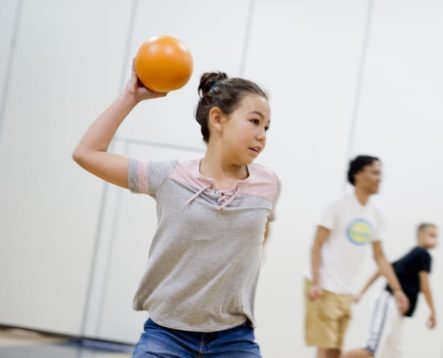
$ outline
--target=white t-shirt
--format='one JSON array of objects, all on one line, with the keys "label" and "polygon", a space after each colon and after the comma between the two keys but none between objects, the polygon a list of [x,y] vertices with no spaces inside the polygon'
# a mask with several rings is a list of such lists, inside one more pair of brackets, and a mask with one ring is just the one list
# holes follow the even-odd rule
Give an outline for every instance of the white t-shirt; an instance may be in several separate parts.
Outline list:
[{"label": "white t-shirt", "polygon": [[[322,247],[321,255],[320,274],[320,287],[326,290],[339,294],[351,294],[355,292],[355,282],[366,256],[367,251],[371,248],[370,244],[382,238],[384,234],[384,221],[383,216],[379,209],[369,200],[365,206],[362,206],[353,193],[344,196],[333,202],[326,208],[318,225],[331,230],[330,235]],[[309,270],[308,278],[312,278],[311,270]]]}]

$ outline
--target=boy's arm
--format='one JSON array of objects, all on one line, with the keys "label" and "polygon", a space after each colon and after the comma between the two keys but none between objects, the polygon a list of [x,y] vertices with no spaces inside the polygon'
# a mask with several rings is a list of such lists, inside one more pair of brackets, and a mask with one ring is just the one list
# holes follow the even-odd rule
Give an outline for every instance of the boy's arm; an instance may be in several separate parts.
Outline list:
[{"label": "boy's arm", "polygon": [[429,279],[429,273],[425,271],[420,271],[419,273],[420,287],[421,292],[422,292],[429,307],[431,312],[428,320],[428,324],[429,328],[435,328],[436,324],[436,313]]},{"label": "boy's arm", "polygon": [[366,283],[360,291],[355,298],[356,303],[357,302],[360,301],[360,300],[367,291],[373,284],[381,275],[380,271],[375,271],[377,272],[373,273],[367,281]]},{"label": "boy's arm", "polygon": [[312,285],[309,292],[309,298],[314,300],[320,296],[322,292],[320,285],[320,273],[321,253],[321,249],[324,244],[328,238],[330,234],[330,230],[322,226],[318,226],[313,244],[311,250],[311,263],[312,281]]},{"label": "boy's arm", "polygon": [[387,279],[388,283],[391,288],[398,307],[401,313],[405,313],[409,307],[409,301],[407,297],[404,293],[391,265],[386,258],[383,251],[381,241],[378,240],[373,242],[373,252],[374,260],[379,268],[379,272]]}]

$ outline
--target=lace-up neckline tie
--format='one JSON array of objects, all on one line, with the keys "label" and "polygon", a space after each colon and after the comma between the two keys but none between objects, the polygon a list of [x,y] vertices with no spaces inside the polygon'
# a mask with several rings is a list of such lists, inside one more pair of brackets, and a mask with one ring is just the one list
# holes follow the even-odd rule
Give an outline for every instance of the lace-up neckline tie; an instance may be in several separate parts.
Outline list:
[{"label": "lace-up neckline tie", "polygon": [[218,210],[222,210],[234,200],[238,193],[238,188],[236,185],[235,189],[229,192],[221,192],[220,196],[218,199],[218,204],[221,205]]},{"label": "lace-up neckline tie", "polygon": [[[228,192],[221,191],[217,202],[221,206],[217,209],[222,210],[234,200],[238,193],[238,187],[237,185],[234,189]],[[187,201],[186,206],[190,204],[204,192],[207,190],[214,189],[213,184],[209,184],[204,186],[199,190]]]},{"label": "lace-up neckline tie", "polygon": [[210,189],[214,187],[213,186],[212,184],[207,184],[209,185],[204,186],[198,191],[187,201],[186,206],[190,204],[192,202],[205,191]]}]

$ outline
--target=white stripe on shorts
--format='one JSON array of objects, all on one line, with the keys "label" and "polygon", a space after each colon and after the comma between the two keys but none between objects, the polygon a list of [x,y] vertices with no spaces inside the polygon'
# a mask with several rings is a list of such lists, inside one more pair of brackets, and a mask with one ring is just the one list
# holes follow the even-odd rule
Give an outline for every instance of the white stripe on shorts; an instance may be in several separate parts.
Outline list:
[{"label": "white stripe on shorts", "polygon": [[376,301],[375,307],[370,328],[370,333],[366,345],[365,349],[374,355],[379,347],[381,340],[383,336],[383,330],[385,330],[388,311],[389,301],[392,297],[390,293],[384,290],[381,294]]}]

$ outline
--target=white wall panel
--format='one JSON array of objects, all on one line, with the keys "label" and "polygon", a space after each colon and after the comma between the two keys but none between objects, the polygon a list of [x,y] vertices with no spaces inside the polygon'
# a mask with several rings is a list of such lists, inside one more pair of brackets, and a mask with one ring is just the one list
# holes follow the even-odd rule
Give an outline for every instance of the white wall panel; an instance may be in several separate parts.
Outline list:
[{"label": "white wall panel", "polygon": [[[374,12],[363,84],[352,153],[371,153],[380,156],[384,164],[384,180],[380,197],[388,222],[385,246],[389,259],[394,260],[415,245],[415,231],[417,224],[423,221],[434,222],[442,228],[443,194],[441,187],[443,180],[443,143],[441,139],[443,110],[443,49],[441,45],[443,41],[443,2],[428,0],[422,1],[414,0],[404,0],[374,1]],[[424,326],[429,312],[422,296],[416,316],[405,324],[405,358],[421,356],[432,358],[441,357],[443,331],[441,327],[432,333]],[[443,310],[443,299],[440,282],[443,278],[441,259],[441,248],[434,251],[434,273],[432,279],[438,313]],[[367,319],[362,323],[359,318],[352,324],[349,339],[349,345],[362,344],[362,337],[367,331]],[[369,298],[357,309],[356,314],[370,310],[373,301]]]},{"label": "white wall panel", "polygon": [[73,148],[90,122],[118,92],[129,18],[130,3],[126,1],[29,1],[23,2],[9,90],[0,142],[0,278],[1,292],[0,323],[72,334],[80,334],[89,277],[102,188],[101,182],[81,170],[71,159]]},{"label": "white wall panel", "polygon": [[353,102],[359,67],[367,6],[367,1],[278,1],[256,0],[254,8],[254,13],[248,47],[245,76],[261,83],[271,94],[272,125],[268,135],[268,147],[260,160],[277,171],[282,182],[282,189],[277,216],[263,269],[257,297],[258,338],[262,345],[264,357],[308,357],[314,352],[304,347],[303,330],[304,304],[303,299],[303,274],[308,265],[309,249],[312,242],[316,221],[328,200],[341,193],[344,187],[347,151]]},{"label": "white wall panel", "polygon": [[250,0],[246,1],[229,0],[225,1],[206,0],[184,1],[180,0],[150,1],[138,1],[131,52],[130,56],[134,56],[142,42],[151,37],[165,34],[174,36],[182,40],[191,50],[194,62],[194,72],[188,84],[183,88],[168,95],[167,99],[153,101],[149,106],[141,105],[134,112],[131,119],[124,124],[119,132],[119,136],[169,143],[203,147],[200,132],[200,128],[194,118],[194,111],[198,100],[197,89],[201,73],[209,71],[223,71],[231,75],[238,75],[240,68],[246,33],[248,11]]},{"label": "white wall panel", "polygon": [[[272,119],[267,148],[258,161],[273,168],[281,177],[282,193],[265,258],[257,296],[258,339],[265,357],[308,357],[315,354],[303,344],[303,313],[302,274],[306,267],[316,219],[327,201],[343,188],[369,0],[269,0],[227,1],[133,0],[93,1],[23,0],[0,138],[0,293],[0,323],[129,342],[136,342],[147,314],[131,311],[133,295],[144,268],[155,223],[153,199],[107,186],[102,222],[99,217],[103,182],[80,170],[69,157],[84,130],[121,90],[120,86],[129,75],[129,64],[142,40],[164,33],[181,38],[191,49],[195,63],[193,78],[183,89],[137,107],[122,126],[115,151],[163,159],[201,155],[191,152],[134,143],[142,140],[204,148],[193,114],[198,98],[196,90],[201,72],[219,70],[257,80],[271,95]],[[412,245],[415,225],[425,219],[443,226],[440,215],[443,211],[441,143],[443,104],[442,3],[434,0],[374,1],[372,22],[351,155],[366,152],[382,156],[386,173],[380,199],[388,218],[388,233],[385,245],[389,258],[396,258]],[[426,354],[427,358],[441,357],[441,329],[431,333],[423,326],[428,311],[422,301],[415,320],[408,321],[405,328],[406,358]],[[0,3],[0,87],[4,84],[17,1],[9,0]],[[383,285],[381,281],[357,308],[345,346],[363,345],[374,296]],[[435,302],[440,313],[443,300],[438,284],[442,279],[439,248],[434,254]],[[96,229],[100,233],[97,256],[93,257]],[[88,279],[94,261],[92,291],[88,293]],[[85,332],[80,332],[86,311]],[[367,271],[374,267],[368,259]]]}]

